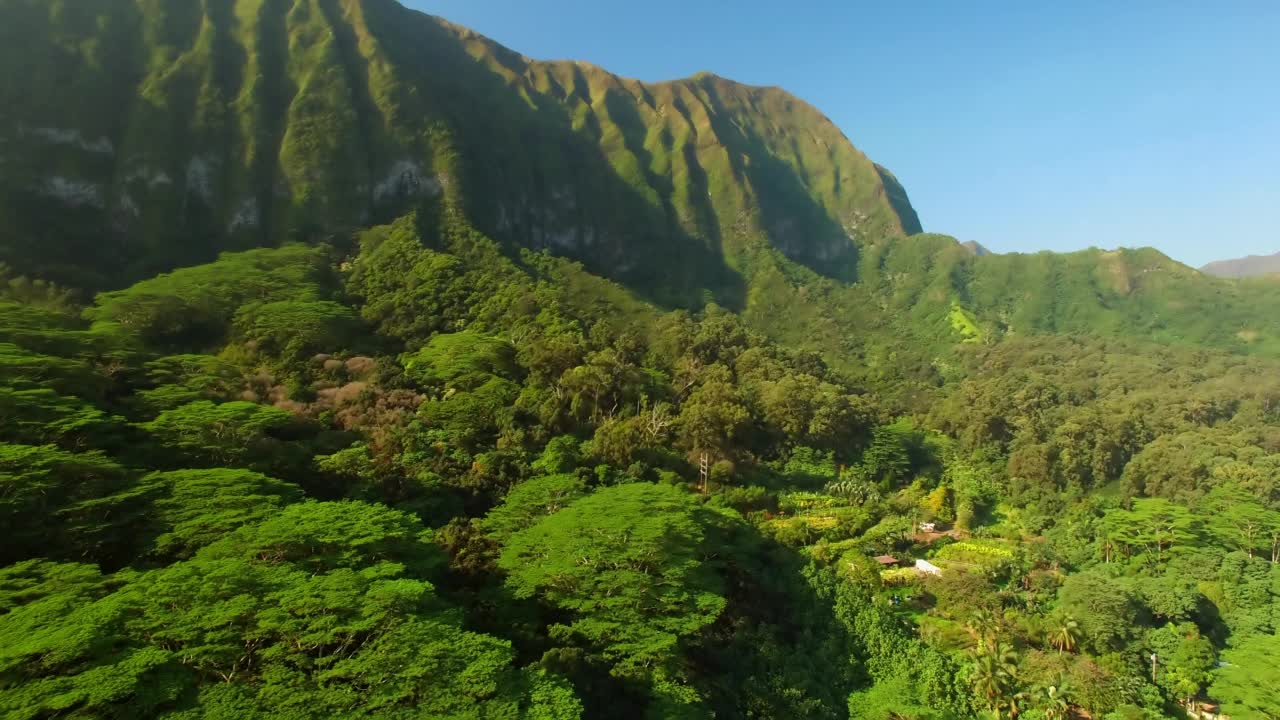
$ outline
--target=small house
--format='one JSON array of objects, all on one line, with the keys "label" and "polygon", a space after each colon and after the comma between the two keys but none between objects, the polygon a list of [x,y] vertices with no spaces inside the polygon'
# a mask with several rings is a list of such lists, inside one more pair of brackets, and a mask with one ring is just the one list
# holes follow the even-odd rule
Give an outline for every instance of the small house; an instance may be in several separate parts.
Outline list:
[{"label": "small house", "polygon": [[890,555],[882,555],[874,558],[875,561],[880,564],[883,568],[887,569],[895,567],[899,564],[899,560]]}]

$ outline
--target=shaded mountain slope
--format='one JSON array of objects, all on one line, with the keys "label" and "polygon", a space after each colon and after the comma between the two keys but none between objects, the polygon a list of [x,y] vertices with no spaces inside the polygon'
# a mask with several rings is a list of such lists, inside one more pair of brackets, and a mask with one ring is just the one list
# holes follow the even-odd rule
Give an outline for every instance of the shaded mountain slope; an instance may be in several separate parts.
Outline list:
[{"label": "shaded mountain slope", "polygon": [[159,0],[107,0],[91,3],[3,0],[0,4],[0,62],[7,68],[0,93],[0,214],[8,229],[0,244],[0,260],[81,284],[112,285],[176,265],[205,260],[218,250],[323,236],[394,217],[420,199],[448,192],[459,197],[476,225],[507,242],[569,254],[640,285],[668,285],[673,291],[731,288],[743,250],[752,243],[768,243],[825,274],[852,277],[858,242],[920,230],[902,186],[860,153],[821,113],[779,89],[748,87],[706,74],[679,81],[646,85],[580,62],[533,62],[478,35],[386,0],[215,0],[189,4]]}]

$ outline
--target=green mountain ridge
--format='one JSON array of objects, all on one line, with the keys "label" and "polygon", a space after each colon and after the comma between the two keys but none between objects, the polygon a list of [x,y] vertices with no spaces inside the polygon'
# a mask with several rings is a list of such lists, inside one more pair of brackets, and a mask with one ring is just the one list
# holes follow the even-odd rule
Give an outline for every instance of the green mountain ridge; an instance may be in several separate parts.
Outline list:
[{"label": "green mountain ridge", "polygon": [[[70,280],[89,266],[100,286],[211,258],[216,251],[318,237],[393,218],[420,199],[448,193],[462,199],[476,226],[510,243],[565,252],[622,277],[670,276],[672,263],[651,261],[660,254],[697,265],[696,277],[675,278],[692,288],[731,284],[706,270],[737,263],[745,246],[764,241],[828,274],[849,276],[858,242],[921,229],[900,185],[853,147],[833,124],[810,106],[775,88],[751,88],[710,75],[654,84],[625,79],[583,62],[534,62],[472,32],[385,0],[244,0],[210,3],[116,0],[92,4],[6,0],[1,4],[6,75],[0,91],[0,195],[9,235],[0,246],[6,263]],[[52,217],[59,237],[74,237],[77,265],[69,268],[43,238]]]},{"label": "green mountain ridge", "polygon": [[1082,332],[1258,352],[1280,351],[1280,289],[1268,284],[1237,286],[1202,276],[1151,249],[988,255],[941,235],[925,235],[904,187],[888,170],[870,160],[820,111],[778,88],[746,86],[706,72],[661,83],[641,83],[580,61],[534,61],[467,29],[385,0],[241,0],[185,4],[164,0],[106,0],[95,4],[0,0],[0,60],[7,69],[0,90],[0,260],[14,271],[85,289],[117,288],[162,271],[209,261],[220,251],[349,237],[357,229],[393,220],[413,208],[442,204],[461,209],[470,224],[507,247],[546,250],[581,261],[590,272],[618,281],[661,307],[697,308],[714,299],[780,340],[820,349],[846,366],[902,365],[901,361],[870,356],[899,339],[922,373],[955,343],[988,341],[1006,334]]}]

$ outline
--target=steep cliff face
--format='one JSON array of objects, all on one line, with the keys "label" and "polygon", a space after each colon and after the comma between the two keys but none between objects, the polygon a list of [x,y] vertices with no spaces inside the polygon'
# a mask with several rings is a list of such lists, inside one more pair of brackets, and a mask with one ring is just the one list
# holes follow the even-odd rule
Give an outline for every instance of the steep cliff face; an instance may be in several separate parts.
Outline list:
[{"label": "steep cliff face", "polygon": [[0,266],[88,290],[119,286],[172,268],[206,262],[221,250],[349,237],[353,230],[392,219],[413,208],[465,213],[465,221],[504,244],[565,254],[662,306],[697,307],[709,299],[743,313],[756,327],[795,344],[820,346],[851,364],[901,365],[901,354],[874,359],[860,345],[879,335],[931,353],[957,340],[956,327],[977,328],[986,340],[1008,333],[1079,332],[1208,344],[1254,352],[1280,351],[1280,285],[1229,283],[1195,273],[1152,250],[997,256],[962,246],[950,237],[924,235],[906,192],[891,172],[867,159],[820,111],[777,88],[748,87],[707,73],[666,83],[640,83],[581,62],[535,62],[466,29],[382,0],[0,0]]},{"label": "steep cliff face", "polygon": [[569,254],[610,275],[679,292],[732,287],[751,252],[770,246],[826,275],[852,278],[861,244],[921,230],[898,181],[865,157],[817,110],[777,88],[748,87],[708,74],[666,83],[644,84],[583,63],[531,61],[477,34],[386,0],[0,0],[0,237],[0,262],[79,284],[112,285],[231,249],[338,233],[389,218],[426,199],[449,195],[476,225],[507,242]]}]

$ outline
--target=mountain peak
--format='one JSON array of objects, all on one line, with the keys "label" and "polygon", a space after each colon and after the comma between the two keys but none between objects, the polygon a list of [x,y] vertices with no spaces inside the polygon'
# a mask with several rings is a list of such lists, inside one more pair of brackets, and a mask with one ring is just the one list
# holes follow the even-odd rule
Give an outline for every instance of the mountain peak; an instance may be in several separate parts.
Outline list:
[{"label": "mountain peak", "polygon": [[[684,81],[644,84],[582,61],[535,61],[478,33],[386,0],[317,3],[300,13],[278,3],[250,3],[233,18],[213,5],[164,1],[164,18],[148,10],[156,0],[123,0],[107,4],[0,3],[0,63],[29,69],[0,89],[0,154],[0,262],[87,286],[113,283],[211,257],[223,250],[327,236],[386,220],[435,197],[452,197],[479,229],[510,244],[567,254],[610,276],[675,282],[690,293],[709,282],[731,287],[758,244],[771,246],[822,274],[852,278],[860,246],[919,231],[919,222],[900,183],[856,149],[824,114],[780,88],[745,86],[706,71]],[[35,241],[52,223],[61,229],[58,248]],[[49,78],[66,76],[79,83],[52,93]],[[671,259],[688,271],[672,278]]]},{"label": "mountain peak", "polygon": [[1280,253],[1262,256],[1252,255],[1241,258],[1211,262],[1200,268],[1201,273],[1226,278],[1241,278],[1280,273]]}]

